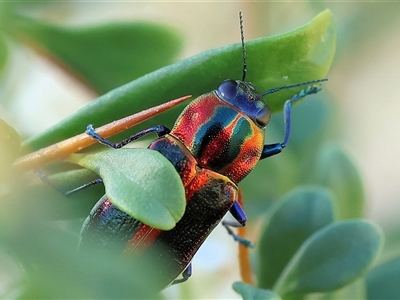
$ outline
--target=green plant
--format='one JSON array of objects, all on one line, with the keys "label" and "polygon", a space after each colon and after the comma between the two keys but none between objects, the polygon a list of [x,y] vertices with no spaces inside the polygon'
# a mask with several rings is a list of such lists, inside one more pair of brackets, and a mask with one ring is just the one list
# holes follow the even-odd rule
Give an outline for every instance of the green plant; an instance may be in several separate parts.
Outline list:
[{"label": "green plant", "polygon": [[[234,287],[245,299],[313,298],[334,299],[347,297],[356,298],[368,298],[377,281],[399,271],[385,272],[384,265],[368,273],[382,246],[382,234],[376,226],[359,219],[363,217],[364,197],[360,176],[345,152],[337,146],[327,142],[330,106],[328,100],[319,95],[302,102],[294,112],[293,138],[288,149],[278,158],[260,164],[242,184],[249,220],[263,219],[265,224],[257,244],[254,266],[258,288],[235,282]],[[100,94],[107,92],[83,108],[44,132],[25,141],[22,146],[24,151],[35,150],[76,134],[81,133],[89,122],[97,126],[176,97],[188,94],[196,96],[213,89],[225,78],[238,78],[241,73],[241,52],[239,43],[203,53],[193,58],[150,72],[170,63],[178,50],[180,41],[174,32],[161,26],[145,24],[112,24],[87,28],[70,28],[48,24],[21,16],[14,11],[12,5],[2,5],[2,14],[9,24],[0,37],[0,68],[7,63],[8,40],[27,41],[81,78]],[[3,208],[0,214],[0,246],[10,254],[14,262],[23,266],[23,272],[15,271],[14,285],[5,293],[4,297],[44,298],[64,297],[94,298],[157,297],[146,291],[146,285],[122,261],[108,262],[106,257],[79,257],[75,254],[81,222],[104,192],[101,186],[76,193],[69,200],[31,174],[13,174],[12,161],[17,157],[19,138],[13,129],[2,123],[1,131],[2,183],[0,193]],[[332,62],[336,40],[336,32],[330,12],[325,11],[305,26],[283,35],[247,42],[248,78],[259,90],[320,78],[326,75]],[[105,188],[122,191],[122,196],[114,201],[126,201],[126,195],[132,192],[127,185],[121,185],[119,175],[129,172],[113,172],[107,161],[98,160],[108,158],[101,153],[72,155],[69,160],[101,173],[95,164],[105,167],[111,177]],[[97,176],[93,173],[62,163],[47,170],[53,183],[67,191]],[[153,166],[152,159],[165,167],[176,184],[179,180],[163,158],[146,156],[143,152],[132,149],[125,151],[106,151],[114,162],[119,155],[123,161],[136,161]],[[153,215],[134,211],[135,204],[125,210],[161,228],[170,214],[177,218],[182,207],[173,202],[182,196],[170,197],[170,209],[155,211]],[[154,124],[171,125],[179,112],[177,108],[127,131],[124,136]],[[136,57],[139,61],[153,61],[154,54],[146,50],[159,47],[165,50],[155,65],[136,65],[135,72],[128,68],[121,70],[129,57]],[[283,102],[297,90],[291,90],[270,96],[267,100],[274,113],[281,110]],[[269,140],[281,140],[282,116],[275,116],[268,128]],[[141,41],[152,35],[154,44],[146,44],[143,49],[134,49],[137,42],[123,43],[125,51],[118,42],[132,35]],[[155,184],[156,174],[147,188],[159,190],[160,195],[165,194],[164,183]],[[275,203],[272,202],[298,186],[303,186]],[[87,45],[103,50],[95,57]],[[137,203],[150,200],[145,196],[140,196]],[[17,270],[12,263],[9,270]],[[260,177],[266,182],[260,185]],[[162,200],[154,198],[156,204]]]}]

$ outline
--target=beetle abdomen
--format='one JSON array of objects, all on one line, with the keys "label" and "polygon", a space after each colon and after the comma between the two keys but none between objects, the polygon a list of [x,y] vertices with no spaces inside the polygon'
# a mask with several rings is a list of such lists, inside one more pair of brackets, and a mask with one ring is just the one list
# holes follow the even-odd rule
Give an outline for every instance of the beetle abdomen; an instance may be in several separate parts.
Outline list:
[{"label": "beetle abdomen", "polygon": [[128,216],[128,215],[117,208],[109,201],[105,194],[96,204],[91,211],[82,228],[81,233],[81,239],[79,248],[83,250],[88,247],[92,249],[100,249],[113,248],[116,254],[119,250],[123,251],[127,242],[136,232],[140,227],[141,223],[137,220]]}]

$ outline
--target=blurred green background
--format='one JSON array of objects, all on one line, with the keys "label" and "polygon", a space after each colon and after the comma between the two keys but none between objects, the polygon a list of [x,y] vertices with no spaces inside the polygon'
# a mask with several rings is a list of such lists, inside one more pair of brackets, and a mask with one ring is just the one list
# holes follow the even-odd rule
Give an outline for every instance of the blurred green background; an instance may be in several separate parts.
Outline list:
[{"label": "blurred green background", "polygon": [[[282,33],[302,25],[326,8],[332,10],[338,31],[337,50],[333,65],[328,75],[329,81],[324,87],[324,96],[328,97],[332,113],[329,139],[341,145],[351,156],[363,178],[366,200],[366,216],[389,232],[400,225],[399,216],[400,209],[399,192],[400,165],[398,156],[400,146],[398,86],[400,63],[400,3],[384,3],[311,1],[298,3],[246,2],[203,3],[189,2],[126,3],[110,2],[105,3],[75,2],[22,3],[17,7],[21,13],[57,24],[70,25],[95,24],[106,21],[146,20],[175,27],[183,40],[182,52],[173,61],[189,57],[208,49],[238,42],[240,38],[237,13],[243,10],[245,37],[248,40],[264,36]],[[23,136],[27,137],[39,133],[99,95],[31,50],[12,43],[13,49],[8,54],[8,60],[0,84],[0,115]],[[195,258],[191,292],[199,298],[240,298],[232,291],[230,283],[240,278],[236,269],[236,247],[223,228],[218,228],[210,237]],[[0,294],[9,289],[11,273],[0,270]],[[173,287],[163,293],[172,297],[179,296],[179,288]],[[0,265],[10,264],[6,256],[2,257],[0,248]],[[214,276],[227,279],[225,283],[221,282],[216,287]],[[254,185],[262,181],[257,182],[257,177],[252,177]],[[198,280],[204,282],[196,289]],[[267,128],[267,142],[277,142],[268,138]],[[1,26],[8,27],[2,19]]]}]

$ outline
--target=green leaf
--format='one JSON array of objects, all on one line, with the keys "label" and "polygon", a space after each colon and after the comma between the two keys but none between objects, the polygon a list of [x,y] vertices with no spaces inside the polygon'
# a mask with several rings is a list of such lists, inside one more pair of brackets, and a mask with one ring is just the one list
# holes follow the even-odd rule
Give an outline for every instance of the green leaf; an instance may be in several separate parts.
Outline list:
[{"label": "green leaf", "polygon": [[[326,137],[330,119],[332,102],[328,99],[328,95],[326,94],[318,94],[309,98],[300,105],[295,107],[292,112],[291,119],[291,134],[289,143],[290,147],[289,149],[293,149],[298,150],[299,147],[303,152],[308,152],[317,150],[312,147],[319,148],[314,144],[319,143]],[[272,127],[279,132],[279,137],[284,136],[284,122],[283,113],[278,114],[273,116],[274,123],[268,125],[268,130]]]},{"label": "green leaf", "polygon": [[[225,79],[240,79],[242,72],[242,52],[240,42],[220,48],[211,50],[172,65],[165,67],[109,92],[93,101],[73,114],[41,134],[28,141],[27,145],[33,149],[37,149],[82,132],[89,123],[99,126],[117,119],[181,96],[190,94],[194,97],[213,90]],[[246,43],[248,75],[246,81],[251,81],[259,91],[264,91],[270,88],[295,83],[299,83],[324,77],[329,70],[335,50],[336,32],[330,11],[326,10],[320,14],[307,24],[291,32],[276,36],[257,39]],[[272,111],[277,111],[282,108],[284,101],[288,99],[302,88],[283,91],[270,95],[266,99]],[[157,117],[134,128],[136,132],[155,124],[172,125],[179,112],[179,108],[164,113],[161,117]]]},{"label": "green leaf", "polygon": [[[34,214],[41,220],[66,220],[82,218],[86,218],[94,205],[104,194],[104,187],[100,184],[94,186],[69,195],[66,197],[63,193],[70,191],[99,177],[99,176],[92,171],[84,169],[66,171],[55,175],[48,175],[46,183],[33,173],[31,179],[26,176],[24,178],[24,185],[19,182],[15,182],[4,195],[0,192],[0,202],[7,210],[0,211],[0,218],[2,218],[2,211],[8,217],[14,218],[11,212],[18,214],[22,207]],[[44,174],[48,174],[45,170]]]},{"label": "green leaf", "polygon": [[101,24],[89,26],[71,27],[50,24],[41,22],[37,20],[19,17],[14,23],[15,34],[45,55],[81,79],[96,91],[101,94],[173,62],[181,48],[181,41],[176,32],[167,26],[142,22],[134,22]]},{"label": "green leaf", "polygon": [[381,258],[382,262],[384,260],[388,260],[394,257],[400,256],[400,220],[397,218],[391,218],[389,222],[390,222],[390,225],[387,225],[383,228],[385,237],[385,244]]},{"label": "green leaf", "polygon": [[243,300],[254,300],[258,299],[269,300],[280,300],[281,298],[275,293],[273,291],[261,289],[247,284],[243,282],[234,282],[232,286],[234,290],[242,296]]},{"label": "green leaf", "polygon": [[20,139],[18,133],[2,119],[0,119],[0,167],[1,165],[0,172],[0,183],[4,179],[10,175],[8,173],[13,163],[18,156],[20,148]]},{"label": "green leaf", "polygon": [[399,283],[400,273],[400,257],[396,257],[376,267],[367,274],[366,279],[367,299],[400,299],[400,287]]},{"label": "green leaf", "polygon": [[327,145],[321,149],[317,157],[317,165],[315,173],[315,182],[327,187],[331,190],[335,197],[335,207],[337,211],[337,215],[339,219],[345,219],[358,218],[363,216],[364,208],[364,199],[365,199],[362,181],[360,176],[354,164],[347,154],[340,148],[334,145]]},{"label": "green leaf", "polygon": [[114,205],[126,213],[146,224],[153,227],[164,230],[171,230],[183,215],[186,203],[185,192],[180,177],[171,163],[163,156],[159,152],[146,149],[118,149],[118,151],[114,150],[109,150],[87,154],[74,154],[70,156],[69,160],[93,171],[99,174],[103,180],[106,188],[106,194]]},{"label": "green leaf", "polygon": [[2,35],[0,35],[0,75],[3,75],[5,69],[7,64],[8,58],[9,53],[7,45]]},{"label": "green leaf", "polygon": [[326,190],[321,188],[301,188],[294,191],[279,201],[268,218],[268,222],[263,229],[258,246],[258,286],[262,288],[271,288],[289,261],[304,241],[315,232],[333,221],[332,195]]},{"label": "green leaf", "polygon": [[374,225],[368,222],[359,220],[349,220],[329,225],[318,231],[305,241],[283,272],[275,285],[273,290],[278,293],[283,297],[295,297],[309,293],[332,291],[352,282],[364,274],[370,267],[378,255],[382,247],[383,241],[381,230]]},{"label": "green leaf", "polygon": [[367,299],[366,297],[366,293],[364,281],[364,277],[362,277],[357,280],[345,286],[344,287],[334,291],[322,294],[321,293],[313,294],[317,296],[318,297],[313,298],[312,295],[305,298],[308,300],[316,299],[321,300],[326,300],[349,299]]},{"label": "green leaf", "polygon": [[[4,223],[4,219],[0,219],[0,242],[2,249],[6,249],[8,253],[12,253],[14,264],[20,267],[23,271],[11,285],[20,299],[152,299],[160,299],[153,293],[149,293],[151,281],[144,277],[146,270],[135,270],[122,256],[116,256],[110,259],[110,254],[93,251],[87,255],[83,253],[77,254],[77,242],[79,238],[78,234],[65,229],[65,223],[55,225],[54,222],[43,222],[32,212],[23,207],[13,218],[18,218],[18,222]],[[10,263],[2,264],[2,272],[7,271],[7,267]],[[5,235],[2,235],[2,228],[6,228]],[[15,294],[11,297],[15,299]]]}]

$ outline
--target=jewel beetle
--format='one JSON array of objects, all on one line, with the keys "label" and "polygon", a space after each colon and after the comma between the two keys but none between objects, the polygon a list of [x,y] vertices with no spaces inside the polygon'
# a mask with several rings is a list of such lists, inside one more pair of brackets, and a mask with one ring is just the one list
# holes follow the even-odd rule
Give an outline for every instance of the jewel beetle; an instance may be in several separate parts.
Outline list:
[{"label": "jewel beetle", "polygon": [[[162,125],[158,125],[139,132],[120,142],[115,144],[97,134],[92,124],[87,127],[86,133],[101,143],[116,149],[120,148],[150,133],[156,133],[158,138],[149,145],[148,149],[159,152],[171,162],[180,176],[185,189],[185,194],[187,203],[184,215],[174,228],[168,231],[159,230],[142,223],[120,210],[110,202],[106,195],[99,200],[84,223],[81,232],[80,249],[112,249],[116,255],[123,254],[132,257],[132,265],[139,270],[147,269],[144,262],[150,259],[156,267],[153,275],[158,277],[155,289],[160,290],[172,283],[178,283],[187,280],[191,273],[191,260],[208,235],[221,221],[228,210],[242,227],[246,224],[246,216],[238,201],[238,185],[251,171],[259,161],[282,152],[289,140],[291,119],[290,115],[292,103],[308,95],[317,93],[322,88],[318,85],[313,85],[327,79],[316,80],[304,83],[275,88],[260,94],[251,83],[244,81],[247,72],[242,20],[240,13],[240,23],[243,58],[243,74],[241,80],[226,80],[214,91],[201,95],[186,106],[171,129]],[[298,86],[309,86],[284,103],[285,122],[285,136],[282,143],[264,144],[264,130],[270,120],[271,113],[263,98],[269,94]],[[232,225],[225,222],[225,226]],[[182,278],[176,279],[181,274]]]}]

